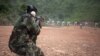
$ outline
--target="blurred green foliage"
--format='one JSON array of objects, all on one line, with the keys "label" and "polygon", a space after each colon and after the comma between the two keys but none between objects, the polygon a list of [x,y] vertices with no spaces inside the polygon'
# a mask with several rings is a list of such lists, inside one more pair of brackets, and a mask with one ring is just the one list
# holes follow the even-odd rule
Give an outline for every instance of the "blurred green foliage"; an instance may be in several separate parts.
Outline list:
[{"label": "blurred green foliage", "polygon": [[93,21],[100,22],[100,0],[0,0],[0,24],[9,23],[14,24],[14,23],[16,20],[17,19],[21,16],[20,15],[26,11],[26,5],[27,5],[31,4],[36,6],[38,10],[38,15],[42,15],[43,16],[47,19],[50,18],[55,20],[59,20],[63,21],[61,20],[68,21],[80,21],[84,20]]}]

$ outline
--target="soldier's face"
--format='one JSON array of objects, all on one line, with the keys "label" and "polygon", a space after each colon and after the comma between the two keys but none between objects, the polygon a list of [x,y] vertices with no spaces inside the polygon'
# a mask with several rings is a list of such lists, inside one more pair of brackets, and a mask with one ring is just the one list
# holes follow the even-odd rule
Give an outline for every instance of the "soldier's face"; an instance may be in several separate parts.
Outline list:
[{"label": "soldier's face", "polygon": [[37,12],[33,11],[32,10],[31,15],[35,17],[36,15],[36,13]]}]

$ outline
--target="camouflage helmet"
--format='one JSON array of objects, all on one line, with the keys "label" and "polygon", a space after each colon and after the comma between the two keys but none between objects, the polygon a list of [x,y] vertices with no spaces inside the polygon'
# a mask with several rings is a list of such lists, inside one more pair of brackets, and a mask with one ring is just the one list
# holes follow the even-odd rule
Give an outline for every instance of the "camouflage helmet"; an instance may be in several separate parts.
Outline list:
[{"label": "camouflage helmet", "polygon": [[35,11],[37,13],[38,12],[36,7],[32,5],[28,5],[27,8],[27,13],[29,13],[33,11]]}]

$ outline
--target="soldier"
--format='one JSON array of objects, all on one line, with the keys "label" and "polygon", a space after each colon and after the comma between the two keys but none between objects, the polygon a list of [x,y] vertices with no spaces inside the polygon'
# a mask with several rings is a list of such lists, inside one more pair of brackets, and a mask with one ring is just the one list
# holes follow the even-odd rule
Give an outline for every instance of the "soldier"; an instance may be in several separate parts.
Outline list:
[{"label": "soldier", "polygon": [[67,26],[70,26],[71,24],[71,22],[69,20],[67,23]]},{"label": "soldier", "polygon": [[60,21],[57,21],[57,26],[60,26]]},{"label": "soldier", "polygon": [[55,21],[53,19],[51,22],[52,27],[53,26],[55,25]]},{"label": "soldier", "polygon": [[95,27],[96,29],[99,24],[96,22],[95,23]]},{"label": "soldier", "polygon": [[49,19],[46,23],[47,27],[50,23],[50,22]]},{"label": "soldier", "polygon": [[79,23],[81,24],[79,25],[81,30],[83,27],[83,23]]},{"label": "soldier", "polygon": [[62,26],[65,26],[65,21],[62,21]]},{"label": "soldier", "polygon": [[41,49],[36,46],[36,41],[38,34],[39,36],[40,30],[39,22],[37,22],[36,17],[35,17],[37,13],[37,10],[34,6],[30,5],[28,6],[27,7],[27,13],[22,16],[16,23],[13,30],[9,40],[9,46],[10,50],[20,56],[44,56],[43,52],[40,50]]},{"label": "soldier", "polygon": [[88,26],[88,22],[84,22],[85,26]]},{"label": "soldier", "polygon": [[75,21],[74,24],[74,26],[77,26],[77,23],[79,22]]}]

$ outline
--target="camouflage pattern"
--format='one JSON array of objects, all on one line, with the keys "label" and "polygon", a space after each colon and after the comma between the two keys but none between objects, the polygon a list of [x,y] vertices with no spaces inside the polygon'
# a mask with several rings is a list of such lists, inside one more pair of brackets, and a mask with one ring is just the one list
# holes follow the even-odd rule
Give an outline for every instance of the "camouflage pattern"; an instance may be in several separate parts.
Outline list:
[{"label": "camouflage pattern", "polygon": [[40,28],[38,24],[35,20],[37,19],[29,14],[24,14],[16,23],[13,30],[9,40],[9,47],[11,51],[19,55],[20,56],[44,56],[42,51],[41,51],[39,47],[36,46],[36,42],[37,36],[40,32]]},{"label": "camouflage pattern", "polygon": [[37,22],[40,28],[42,28],[43,22],[44,22],[44,18],[41,16],[37,16],[36,18],[36,22]]}]

